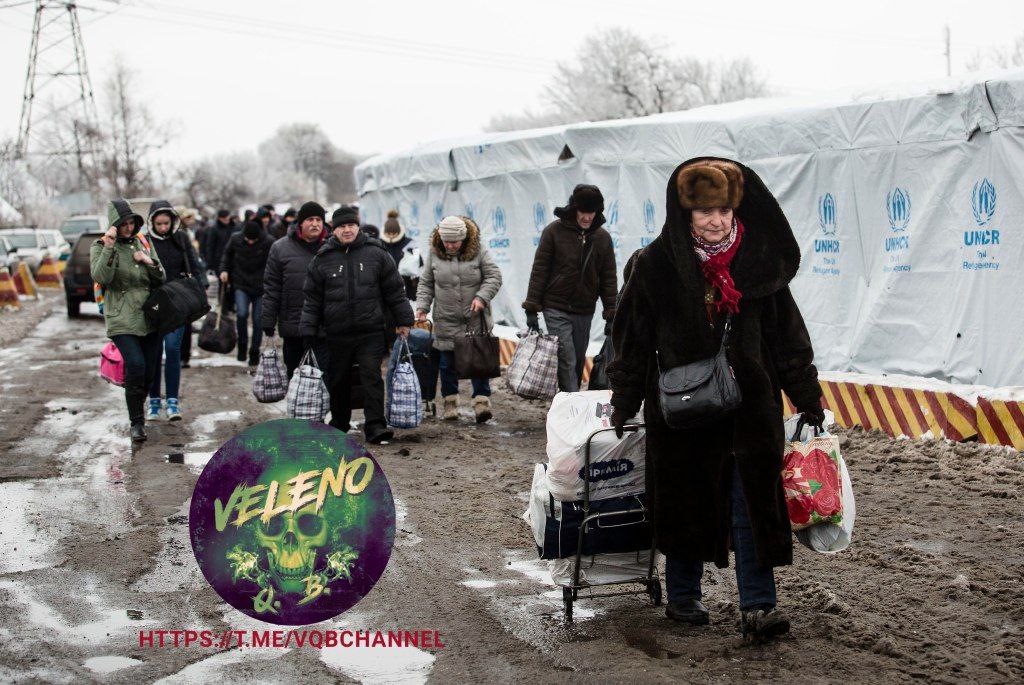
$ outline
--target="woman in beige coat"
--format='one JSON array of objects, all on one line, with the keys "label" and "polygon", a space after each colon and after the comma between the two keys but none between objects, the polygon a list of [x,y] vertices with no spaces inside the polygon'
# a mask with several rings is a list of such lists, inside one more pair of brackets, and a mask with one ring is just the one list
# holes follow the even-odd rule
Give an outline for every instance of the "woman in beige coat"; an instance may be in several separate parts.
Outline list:
[{"label": "woman in beige coat", "polygon": [[[440,353],[440,373],[445,419],[454,420],[458,418],[458,377],[455,370],[454,351],[455,339],[470,330],[479,331],[482,317],[484,330],[489,332],[494,328],[489,305],[502,285],[501,271],[481,244],[479,227],[468,217],[447,216],[443,219],[433,231],[417,289],[416,314],[418,320],[425,321],[433,303],[434,346]],[[474,413],[478,424],[487,421],[492,415],[489,397],[491,393],[489,379],[472,379]]]}]

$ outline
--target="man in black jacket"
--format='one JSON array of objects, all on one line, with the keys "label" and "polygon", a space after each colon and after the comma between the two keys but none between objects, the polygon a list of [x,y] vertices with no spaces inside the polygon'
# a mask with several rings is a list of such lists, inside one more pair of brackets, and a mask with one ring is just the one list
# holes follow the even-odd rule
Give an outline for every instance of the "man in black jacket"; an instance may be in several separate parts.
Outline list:
[{"label": "man in black jacket", "polygon": [[380,370],[385,353],[384,324],[386,307],[398,326],[400,335],[406,336],[415,319],[396,266],[379,241],[369,238],[359,230],[357,210],[344,206],[332,216],[333,232],[310,263],[304,286],[305,297],[299,330],[308,344],[313,344],[322,325],[326,332],[331,368],[331,425],[345,432],[350,429],[351,409],[351,368],[357,363],[365,394],[364,431],[367,442],[378,444],[393,438],[384,417],[384,386]]},{"label": "man in black jacket", "polygon": [[[289,380],[297,367],[304,353],[303,339],[299,330],[304,298],[303,288],[309,264],[323,243],[325,209],[315,202],[308,202],[302,205],[297,215],[292,212],[297,221],[289,230],[286,237],[275,242],[270,250],[264,274],[264,296],[262,309],[263,331],[267,337],[272,337],[277,327],[283,341],[283,357]],[[323,340],[320,336],[313,351],[322,370],[327,364],[326,347],[318,342]]]},{"label": "man in black jacket", "polygon": [[566,206],[554,209],[556,219],[543,230],[535,256],[529,281],[527,298],[523,304],[529,329],[539,330],[537,313],[543,312],[548,333],[559,338],[558,382],[560,391],[579,392],[596,301],[602,300],[606,336],[609,332],[614,314],[617,286],[616,262],[611,235],[602,227],[604,202],[602,194],[596,186],[581,184],[576,186]]},{"label": "man in black jacket", "polygon": [[248,338],[248,318],[251,305],[253,325],[252,343],[247,355],[251,374],[258,364],[262,332],[261,311],[264,272],[273,241],[257,221],[248,221],[241,232],[232,236],[226,246],[221,264],[220,279],[223,285],[230,283],[234,290],[238,338],[237,357],[238,361],[245,361]]}]

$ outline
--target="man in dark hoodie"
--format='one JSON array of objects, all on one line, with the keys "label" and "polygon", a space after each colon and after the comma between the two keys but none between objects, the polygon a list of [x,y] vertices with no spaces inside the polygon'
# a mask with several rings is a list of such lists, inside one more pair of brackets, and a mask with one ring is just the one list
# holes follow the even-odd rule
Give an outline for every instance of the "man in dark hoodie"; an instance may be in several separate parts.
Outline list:
[{"label": "man in dark hoodie", "polygon": [[[289,380],[305,352],[300,327],[303,304],[303,288],[309,264],[323,243],[325,209],[315,202],[307,202],[301,206],[295,223],[290,229],[286,238],[276,241],[270,250],[264,274],[264,296],[262,309],[263,331],[267,337],[273,337],[276,327],[283,340],[283,357]],[[314,351],[321,369],[325,369],[328,361],[323,338],[318,336]]]},{"label": "man in dark hoodie", "polygon": [[215,272],[221,263],[223,256],[224,250],[236,227],[231,220],[230,210],[222,209],[217,212],[217,219],[211,228],[207,230],[204,258],[210,271]]},{"label": "man in dark hoodie", "polygon": [[[185,228],[180,228],[180,216],[166,200],[156,200],[150,205],[149,222],[152,246],[164,268],[167,282],[183,278],[193,278],[205,289],[206,274],[200,270],[199,261]],[[191,323],[163,336],[166,401],[166,417],[169,422],[182,419],[179,401],[179,391],[181,372],[181,347],[186,331]],[[149,391],[149,401],[146,420],[156,420],[160,418],[162,406],[161,391],[160,357],[158,357],[157,370]]]},{"label": "man in dark hoodie", "polygon": [[224,284],[231,284],[234,290],[238,338],[237,357],[238,361],[245,361],[248,338],[248,318],[251,305],[253,325],[252,343],[247,354],[251,374],[258,364],[262,333],[261,310],[264,272],[273,241],[257,221],[248,221],[241,232],[232,236],[225,249],[221,265],[220,281]]},{"label": "man in dark hoodie", "polygon": [[596,301],[602,300],[606,335],[614,315],[617,289],[617,269],[611,235],[601,226],[605,221],[603,196],[597,186],[581,184],[576,186],[566,206],[554,209],[556,219],[543,230],[532,268],[526,300],[523,304],[529,329],[539,330],[538,313],[543,312],[548,333],[559,337],[558,383],[560,391],[573,392],[579,391],[585,363],[585,358]]},{"label": "man in dark hoodie", "polygon": [[357,363],[365,394],[364,431],[367,442],[377,444],[390,440],[394,435],[387,427],[384,411],[384,386],[380,370],[385,355],[384,310],[388,310],[399,328],[399,334],[405,337],[415,320],[396,266],[379,241],[368,237],[359,230],[358,210],[344,206],[332,216],[333,232],[310,263],[304,286],[305,297],[299,330],[308,344],[314,344],[321,327],[325,328],[331,363],[331,425],[345,432],[350,431],[351,409],[351,368]]}]

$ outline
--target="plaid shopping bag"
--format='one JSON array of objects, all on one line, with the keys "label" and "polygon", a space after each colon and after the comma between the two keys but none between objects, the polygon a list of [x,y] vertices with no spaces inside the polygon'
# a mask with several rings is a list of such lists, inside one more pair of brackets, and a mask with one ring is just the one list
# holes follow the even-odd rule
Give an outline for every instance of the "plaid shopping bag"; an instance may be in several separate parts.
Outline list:
[{"label": "plaid shopping bag", "polygon": [[419,379],[413,366],[407,338],[400,338],[396,344],[400,351],[398,360],[389,380],[387,410],[387,420],[390,425],[397,428],[409,429],[418,427],[422,420],[423,410]]},{"label": "plaid shopping bag", "polygon": [[329,394],[323,379],[323,373],[318,367],[315,355],[312,350],[308,350],[303,357],[288,386],[287,397],[287,412],[289,418],[301,419],[322,422],[329,409]]},{"label": "plaid shopping bag", "polygon": [[285,398],[288,388],[286,369],[281,360],[276,344],[269,348],[262,351],[259,364],[253,379],[252,392],[259,403],[273,403]]},{"label": "plaid shopping bag", "polygon": [[520,335],[520,340],[508,369],[507,378],[507,385],[514,394],[527,399],[552,399],[558,392],[557,372],[558,362],[558,340],[556,336],[540,334],[534,330]]}]

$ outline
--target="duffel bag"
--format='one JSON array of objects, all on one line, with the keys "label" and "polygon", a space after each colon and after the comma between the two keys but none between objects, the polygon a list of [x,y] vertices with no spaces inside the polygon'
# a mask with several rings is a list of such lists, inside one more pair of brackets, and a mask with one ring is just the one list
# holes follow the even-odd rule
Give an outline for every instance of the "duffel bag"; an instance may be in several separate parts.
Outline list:
[{"label": "duffel bag", "polygon": [[206,294],[195,279],[190,276],[168,282],[151,292],[143,306],[143,310],[148,321],[162,336],[188,325],[201,318],[211,310]]},{"label": "duffel bag", "polygon": [[224,313],[223,300],[216,313],[211,313],[206,316],[198,337],[198,345],[201,349],[212,352],[226,354],[233,350],[237,341],[237,335],[234,317]]}]

